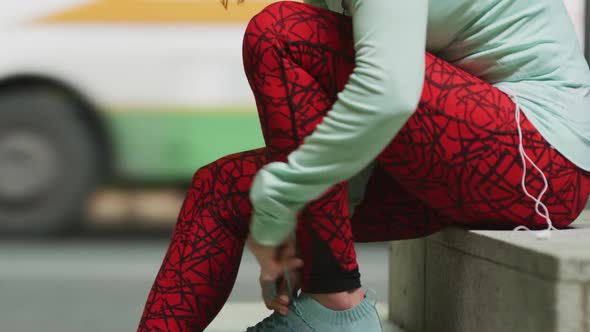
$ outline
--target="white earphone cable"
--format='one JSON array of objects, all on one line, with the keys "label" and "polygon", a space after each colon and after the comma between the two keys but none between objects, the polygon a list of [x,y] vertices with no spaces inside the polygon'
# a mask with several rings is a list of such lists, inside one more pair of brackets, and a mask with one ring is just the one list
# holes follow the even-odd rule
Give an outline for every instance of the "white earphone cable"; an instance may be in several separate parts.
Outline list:
[{"label": "white earphone cable", "polygon": [[[535,203],[535,212],[540,216],[546,220],[548,227],[544,230],[536,232],[536,239],[550,239],[552,230],[559,230],[554,227],[547,208],[545,204],[541,201],[543,196],[549,187],[547,179],[541,169],[533,162],[524,149],[522,129],[520,123],[520,119],[521,111],[518,99],[516,95],[512,94],[510,96],[515,104],[515,118],[517,126],[519,150],[523,169],[523,173],[521,181],[521,187],[526,196],[532,199]],[[541,176],[544,184],[543,188],[537,197],[535,197],[527,190],[526,186],[527,160]],[[514,229],[514,231],[525,230],[531,231],[527,226],[519,226]]]}]

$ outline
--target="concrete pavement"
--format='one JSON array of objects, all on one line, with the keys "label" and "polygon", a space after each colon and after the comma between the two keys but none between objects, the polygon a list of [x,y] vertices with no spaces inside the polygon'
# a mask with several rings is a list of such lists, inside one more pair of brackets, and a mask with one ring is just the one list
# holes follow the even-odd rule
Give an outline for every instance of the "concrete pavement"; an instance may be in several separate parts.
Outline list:
[{"label": "concrete pavement", "polygon": [[[48,331],[53,332],[118,332],[135,330],[149,289],[165,252],[167,241],[159,240],[154,241],[131,239],[110,240],[89,238],[80,238],[60,241],[8,241],[4,239],[0,245],[0,331],[15,332]],[[259,301],[258,268],[249,252],[244,256],[237,282],[229,302],[208,331],[217,332],[236,332],[245,330],[246,326],[253,325],[269,313]],[[376,290],[381,312],[387,313],[388,248],[386,244],[359,245],[359,257],[365,286]]]}]

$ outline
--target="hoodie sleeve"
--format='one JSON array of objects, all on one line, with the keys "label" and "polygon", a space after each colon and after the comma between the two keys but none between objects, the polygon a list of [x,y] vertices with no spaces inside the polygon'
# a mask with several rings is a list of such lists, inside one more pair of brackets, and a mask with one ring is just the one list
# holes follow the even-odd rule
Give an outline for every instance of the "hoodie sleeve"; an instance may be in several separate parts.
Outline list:
[{"label": "hoodie sleeve", "polygon": [[348,82],[323,120],[295,151],[289,154],[287,162],[273,162],[265,165],[256,175],[249,195],[254,208],[251,223],[251,234],[255,241],[263,245],[278,245],[295,229],[298,212],[309,202],[319,197],[331,187],[356,175],[370,164],[395,136],[413,113],[419,101],[423,85],[428,4],[428,0],[349,0],[349,9],[353,21],[353,36],[356,53],[355,66]]}]

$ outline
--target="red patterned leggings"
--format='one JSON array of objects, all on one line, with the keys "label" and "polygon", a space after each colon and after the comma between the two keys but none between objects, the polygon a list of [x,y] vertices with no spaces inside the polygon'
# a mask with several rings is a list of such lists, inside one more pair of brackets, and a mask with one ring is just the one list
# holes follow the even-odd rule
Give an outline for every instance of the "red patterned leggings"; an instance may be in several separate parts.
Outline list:
[{"label": "red patterned leggings", "polygon": [[[363,200],[351,216],[348,212],[346,182],[336,185],[319,199],[311,203],[300,213],[297,231],[298,245],[305,263],[303,274],[303,290],[310,292],[331,292],[360,286],[358,269],[353,242],[386,241],[426,236],[452,224],[481,228],[512,228],[522,224],[536,229],[545,226],[545,220],[534,213],[534,202],[523,194],[520,183],[523,172],[518,148],[515,106],[510,98],[492,86],[428,53],[423,93],[417,111],[378,157]],[[234,284],[248,231],[252,208],[248,197],[250,185],[258,169],[270,161],[283,161],[322,120],[346,82],[354,66],[351,20],[341,15],[300,3],[280,2],[268,7],[249,23],[244,40],[244,66],[257,102],[266,147],[229,155],[199,169],[195,175],[179,215],[168,251],[148,298],[139,331],[202,331],[212,320],[224,304]],[[546,142],[523,115],[520,122],[523,132],[525,150],[542,170],[549,181],[549,188],[543,199],[556,227],[566,227],[582,212],[590,190],[590,176],[566,159]],[[537,194],[543,187],[542,178],[537,172],[529,171],[526,180],[527,189]]]}]

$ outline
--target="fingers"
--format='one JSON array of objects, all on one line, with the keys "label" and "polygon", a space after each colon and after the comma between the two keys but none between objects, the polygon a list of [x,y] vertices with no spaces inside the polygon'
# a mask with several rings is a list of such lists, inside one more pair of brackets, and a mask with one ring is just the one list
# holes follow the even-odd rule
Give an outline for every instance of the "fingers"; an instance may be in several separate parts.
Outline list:
[{"label": "fingers", "polygon": [[279,294],[277,294],[276,285],[275,281],[261,281],[262,293],[263,300],[267,308],[271,310],[274,310],[284,315],[288,314],[288,306],[290,302],[287,292],[282,289],[286,287],[281,287],[281,290]]},{"label": "fingers", "polygon": [[286,279],[283,278],[279,281],[280,285],[277,296],[273,298],[270,304],[271,309],[276,311],[283,315],[287,315],[289,310],[290,299],[289,292]]},{"label": "fingers", "polygon": [[289,300],[288,296],[284,295],[282,295],[272,300],[270,307],[271,310],[274,310],[278,312],[283,315],[287,315],[289,310],[288,305],[289,307]]},{"label": "fingers", "polygon": [[279,260],[296,256],[296,245],[294,239],[290,238],[282,245],[280,252]]},{"label": "fingers", "polygon": [[[295,271],[294,273],[289,274],[289,278],[292,289],[288,287],[287,278],[281,278],[280,285],[278,292],[278,296],[270,301],[269,305],[269,309],[272,309],[284,315],[288,314],[289,308],[289,304],[293,298],[297,297],[298,291],[300,287],[300,280],[299,272]],[[293,294],[289,294],[290,289]]]},{"label": "fingers", "polygon": [[289,311],[289,305],[292,297],[296,297],[299,286],[299,276],[297,272],[288,275],[291,283],[293,294],[289,295],[289,287],[286,278],[282,276],[274,280],[265,280],[261,277],[260,281],[262,292],[262,296],[266,307],[271,310],[274,310],[283,315],[287,315]]},{"label": "fingers", "polygon": [[276,299],[278,305],[284,306],[288,308],[289,303],[290,304],[291,300],[291,296],[295,297],[296,295],[296,291],[294,291],[294,293],[290,295],[289,293],[289,289],[284,281],[279,290],[277,300]]},{"label": "fingers", "polygon": [[299,269],[299,268],[303,267],[303,263],[304,263],[302,259],[295,257],[293,257],[287,260],[283,263],[286,268],[290,271]]},{"label": "fingers", "polygon": [[263,280],[261,279],[260,281],[262,292],[263,297],[266,303],[266,299],[272,299],[277,297],[278,295],[276,287],[276,284],[274,280]]},{"label": "fingers", "polygon": [[268,265],[272,265],[276,261],[275,257],[274,257],[278,249],[275,247],[264,246],[256,243],[250,236],[247,241],[247,245],[250,250],[255,256],[258,263],[263,267]]},{"label": "fingers", "polygon": [[279,251],[280,253],[278,260],[283,268],[287,268],[289,270],[293,270],[301,268],[303,265],[303,260],[296,257],[296,244],[294,238],[289,238],[281,248]]},{"label": "fingers", "polygon": [[268,281],[272,280],[276,280],[283,276],[285,269],[289,271],[293,271],[302,268],[305,262],[302,259],[295,256],[295,245],[285,245],[287,246],[278,249],[277,252],[279,252],[276,260],[272,259],[261,265],[261,280]]},{"label": "fingers", "polygon": [[280,247],[264,246],[259,244],[249,237],[247,241],[249,248],[256,258],[262,269],[268,274],[277,275],[277,271],[285,267],[292,269],[301,267],[303,263],[301,260],[296,258],[296,244],[294,238],[290,236]]},{"label": "fingers", "polygon": [[[290,238],[281,247],[274,247],[262,246],[249,239],[249,245],[250,249],[256,257],[261,267],[260,280],[262,291],[262,296],[265,304],[268,309],[274,310],[284,315],[288,314],[290,300],[289,293],[285,276],[285,271],[289,272],[288,276],[292,286],[296,284],[293,290],[293,296],[296,296],[298,285],[297,270],[303,266],[303,260],[296,257],[296,248],[294,239]],[[280,290],[276,291],[279,285]]]}]

